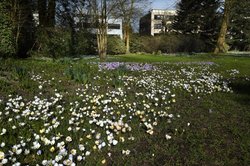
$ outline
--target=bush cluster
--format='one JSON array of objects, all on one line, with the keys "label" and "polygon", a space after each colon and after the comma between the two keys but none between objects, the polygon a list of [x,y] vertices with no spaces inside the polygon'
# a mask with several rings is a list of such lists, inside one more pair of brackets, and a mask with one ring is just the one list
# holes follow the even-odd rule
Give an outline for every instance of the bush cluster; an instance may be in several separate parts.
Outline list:
[{"label": "bush cluster", "polygon": [[206,42],[202,40],[197,37],[190,35],[191,36],[183,35],[170,34],[166,35],[162,35],[158,36],[151,37],[153,36],[141,36],[135,35],[132,37],[131,48],[131,52],[135,53],[139,52],[154,53],[168,53],[185,52],[189,52],[187,53],[194,52],[204,52],[211,51],[209,47],[206,43]]},{"label": "bush cluster", "polygon": [[[96,35],[90,33],[86,31],[80,31],[76,32],[76,38],[75,45],[72,45],[72,39],[69,31],[59,29],[51,30],[47,29],[38,31],[37,36],[36,48],[32,53],[33,56],[42,56],[54,58],[75,56],[84,55],[96,55],[97,53]],[[155,36],[141,36],[137,34],[133,34],[131,38],[130,45],[130,53],[137,53],[142,52],[155,54],[166,53],[174,53],[183,52],[187,53],[198,52],[205,52],[212,51],[212,47],[209,47],[209,44],[195,36],[191,35],[182,35],[170,34]],[[126,51],[125,42],[117,36],[108,36],[107,45],[107,54],[112,55],[124,54]]]},{"label": "bush cluster", "polygon": [[87,31],[79,31],[78,33],[77,31],[77,36],[76,41],[77,39],[76,46],[76,55],[96,55],[98,51],[97,52],[97,48],[96,35],[91,33]]},{"label": "bush cluster", "polygon": [[51,29],[45,28],[47,29],[38,29],[37,32],[36,36],[37,34],[35,45],[36,48],[32,49],[35,51],[31,51],[31,55],[37,57],[44,57],[57,58],[62,57],[69,56],[70,46],[70,36],[69,32],[61,30],[62,29]]},{"label": "bush cluster", "polygon": [[107,49],[107,53],[111,55],[124,54],[126,52],[126,48],[124,43],[122,39],[118,36],[108,36]]}]

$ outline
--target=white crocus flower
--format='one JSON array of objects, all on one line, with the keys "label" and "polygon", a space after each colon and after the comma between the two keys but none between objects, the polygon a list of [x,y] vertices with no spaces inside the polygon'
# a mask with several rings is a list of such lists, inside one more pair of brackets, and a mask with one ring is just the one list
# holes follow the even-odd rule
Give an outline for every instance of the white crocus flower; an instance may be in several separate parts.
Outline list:
[{"label": "white crocus flower", "polygon": [[39,149],[40,147],[41,146],[39,142],[36,141],[34,142],[33,143],[32,149]]},{"label": "white crocus flower", "polygon": [[117,140],[113,140],[112,143],[114,146],[118,144],[118,141]]},{"label": "white crocus flower", "polygon": [[0,146],[3,148],[5,145],[5,143],[3,141]]},{"label": "white crocus flower", "polygon": [[3,160],[5,156],[5,153],[1,151],[0,152],[0,160]]},{"label": "white crocus flower", "polygon": [[80,151],[84,151],[85,149],[84,145],[80,144],[79,143],[79,147],[78,145]]},{"label": "white crocus flower", "polygon": [[3,165],[7,164],[8,163],[8,159],[4,159],[6,158],[2,159],[1,163],[0,162],[0,166],[2,164]]},{"label": "white crocus flower", "polygon": [[67,136],[66,139],[67,142],[71,142],[72,140],[73,139],[69,136]]},{"label": "white crocus flower", "polygon": [[3,127],[1,134],[0,135],[2,135],[6,134],[7,130],[4,128]]},{"label": "white crocus flower", "polygon": [[83,159],[83,157],[81,156],[77,156],[77,161],[82,161]]},{"label": "white crocus flower", "polygon": [[122,150],[122,154],[129,155],[130,154],[130,150]]},{"label": "white crocus flower", "polygon": [[86,151],[85,155],[88,156],[90,155],[90,151]]},{"label": "white crocus flower", "polygon": [[167,140],[171,139],[172,137],[170,135],[166,134],[165,137]]}]

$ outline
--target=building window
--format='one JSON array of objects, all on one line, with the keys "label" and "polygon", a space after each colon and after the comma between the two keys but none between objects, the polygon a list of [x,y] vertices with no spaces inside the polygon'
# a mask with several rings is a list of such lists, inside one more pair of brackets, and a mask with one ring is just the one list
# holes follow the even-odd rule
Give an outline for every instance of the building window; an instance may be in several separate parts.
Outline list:
[{"label": "building window", "polygon": [[162,29],[163,25],[162,27],[162,24],[154,24],[154,29]]},{"label": "building window", "polygon": [[164,15],[155,15],[154,18],[156,20],[160,20],[164,19]]},{"label": "building window", "polygon": [[120,24],[108,24],[108,29],[120,29]]}]

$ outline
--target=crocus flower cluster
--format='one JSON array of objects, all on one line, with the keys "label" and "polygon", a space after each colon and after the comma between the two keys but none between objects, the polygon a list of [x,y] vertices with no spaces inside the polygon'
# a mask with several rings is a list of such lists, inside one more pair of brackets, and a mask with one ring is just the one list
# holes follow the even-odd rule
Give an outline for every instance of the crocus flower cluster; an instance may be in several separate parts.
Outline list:
[{"label": "crocus flower cluster", "polygon": [[156,66],[152,65],[153,64],[133,63],[117,62],[107,62],[103,63],[99,63],[98,65],[100,70],[112,70],[120,68],[124,68],[128,70],[135,71],[145,71],[156,70]]},{"label": "crocus flower cluster", "polygon": [[[54,78],[47,80],[41,76],[45,73],[38,73],[32,76],[31,80],[37,83],[38,94],[29,100],[25,96],[17,95],[11,95],[7,96],[7,100],[0,101],[0,104],[4,109],[0,111],[0,165],[58,165],[56,166],[68,165],[72,166],[86,162],[90,156],[102,152],[106,152],[110,157],[112,154],[110,150],[120,144],[132,143],[137,141],[134,131],[141,129],[145,135],[150,136],[154,135],[158,128],[160,121],[166,121],[170,125],[175,120],[183,117],[171,110],[173,103],[178,102],[177,90],[185,91],[192,95],[209,94],[217,92],[231,92],[230,88],[219,73],[213,72],[213,68],[211,64],[182,65],[178,64],[172,65],[164,64],[117,63],[100,63],[99,67],[101,71],[97,72],[91,83],[82,84],[71,92],[58,90],[55,86],[62,82]],[[115,78],[124,83],[122,87],[112,87],[113,76],[107,74],[102,78],[103,70],[113,70],[123,67],[134,72]],[[177,136],[172,133],[162,133],[165,140],[170,141]],[[125,156],[131,155],[131,149],[125,148],[120,150],[121,154]],[[47,93],[46,88],[54,89],[49,96],[42,94]],[[100,164],[106,164],[107,159],[100,159]],[[189,122],[187,126],[191,126]]]}]

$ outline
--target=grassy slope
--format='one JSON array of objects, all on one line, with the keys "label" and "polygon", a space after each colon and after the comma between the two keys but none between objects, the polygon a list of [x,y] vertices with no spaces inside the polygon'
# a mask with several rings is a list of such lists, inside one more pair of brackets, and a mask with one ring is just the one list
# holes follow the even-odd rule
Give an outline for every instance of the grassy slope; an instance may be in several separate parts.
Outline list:
[{"label": "grassy slope", "polygon": [[[232,69],[238,69],[240,73],[237,78],[232,80],[232,85],[235,92],[231,94],[220,93],[216,93],[212,95],[202,96],[202,99],[192,98],[187,95],[178,98],[178,102],[173,106],[172,112],[180,114],[182,118],[175,121],[170,125],[166,122],[161,122],[159,129],[154,137],[150,137],[143,135],[138,135],[138,139],[136,144],[127,144],[126,148],[131,150],[131,155],[127,157],[121,156],[121,152],[122,145],[114,148],[112,152],[116,154],[107,163],[115,165],[248,165],[250,162],[250,111],[250,82],[243,80],[246,77],[250,78],[250,58],[246,57],[239,57],[227,56],[215,57],[207,55],[183,56],[175,56],[167,57],[163,56],[141,55],[126,55],[122,56],[109,57],[109,61],[144,62],[177,62],[210,61],[220,65],[216,68],[228,79],[232,79],[225,70]],[[57,77],[60,79],[66,79],[61,73],[68,64],[38,61],[25,60],[23,61],[8,61],[2,62],[0,69],[7,75],[11,73],[9,70],[14,66],[20,66],[24,67],[28,70],[34,70],[34,72],[40,72],[43,70],[48,73],[51,77]],[[11,93],[23,93],[26,95],[34,96],[36,93],[36,84],[34,87],[24,80],[19,84],[15,75],[9,75],[10,79],[4,82],[0,80],[0,89],[1,96],[5,96]],[[171,132],[177,135],[167,142],[162,133]],[[98,155],[90,159],[87,165],[91,165],[98,160]],[[69,85],[65,83],[61,85],[61,89],[68,89],[72,84]],[[20,89],[26,88],[26,92]],[[187,123],[192,123],[188,127]],[[28,90],[29,94],[26,93]],[[185,132],[182,131],[184,128]]]}]

